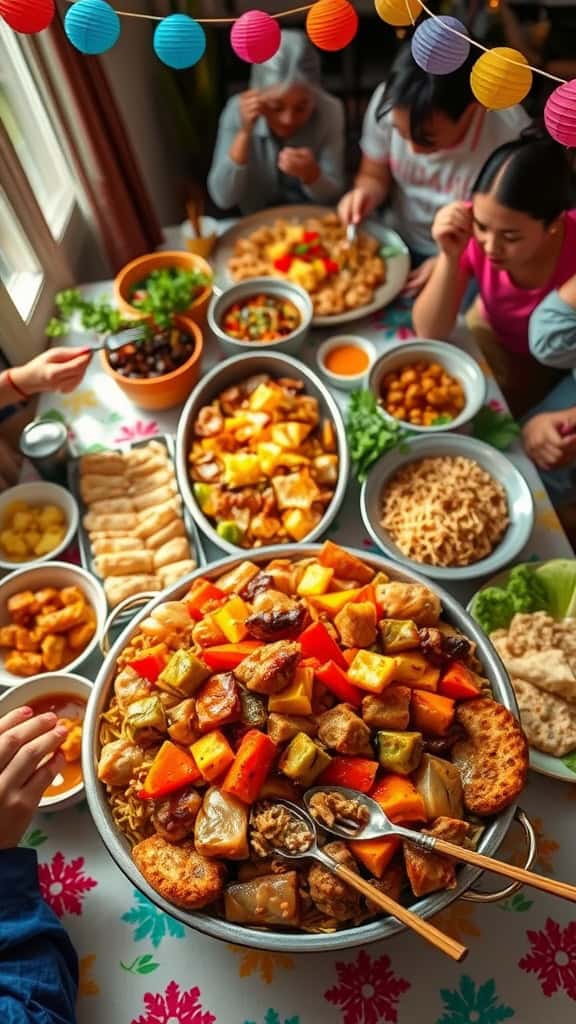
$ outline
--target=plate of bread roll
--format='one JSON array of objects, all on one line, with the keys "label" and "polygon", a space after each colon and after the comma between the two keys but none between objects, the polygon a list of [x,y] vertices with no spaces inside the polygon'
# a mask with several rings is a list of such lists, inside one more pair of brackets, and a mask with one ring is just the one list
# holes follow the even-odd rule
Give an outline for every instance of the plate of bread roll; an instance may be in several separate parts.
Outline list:
[{"label": "plate of bread roll", "polygon": [[158,436],[148,441],[137,442],[129,447],[88,453],[71,463],[70,483],[81,505],[80,549],[83,565],[102,580],[109,607],[114,608],[123,600],[141,593],[159,591],[176,582],[205,561],[196,527],[184,507],[178,491],[172,456],[173,440],[168,436]]}]

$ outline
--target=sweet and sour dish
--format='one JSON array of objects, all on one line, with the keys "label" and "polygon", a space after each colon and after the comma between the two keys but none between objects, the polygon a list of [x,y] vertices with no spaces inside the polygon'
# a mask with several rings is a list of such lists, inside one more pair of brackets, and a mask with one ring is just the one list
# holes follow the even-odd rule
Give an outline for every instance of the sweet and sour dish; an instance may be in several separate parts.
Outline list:
[{"label": "sweet and sour dish", "polygon": [[299,225],[280,219],[270,225],[260,227],[247,236],[237,240],[228,268],[234,282],[265,276],[285,278],[304,288],[311,296],[317,316],[333,316],[366,305],[373,301],[375,289],[386,281],[386,264],[379,254],[380,242],[375,238],[360,231],[353,246],[346,240],[346,230],[335,212],[320,218],[309,218]]},{"label": "sweet and sour dish", "polygon": [[[298,801],[311,785],[344,785],[374,796],[394,822],[402,822],[462,844],[477,842],[484,821],[514,801],[525,782],[528,761],[526,741],[514,716],[493,700],[472,642],[443,620],[439,597],[424,585],[393,581],[328,540],[316,556],[296,560],[278,558],[260,566],[247,559],[214,580],[197,578],[182,600],[160,603],[142,623],[118,658],[112,698],[101,719],[98,776],[106,786],[114,823],[130,843],[135,864],[157,893],[180,908],[206,911],[237,924],[318,932],[350,927],[372,917],[379,911],[316,863],[286,861],[275,853],[280,838],[287,849],[306,852],[307,837],[289,831],[280,797]],[[382,839],[326,842],[326,850],[396,898],[412,898],[455,886],[455,865],[443,857],[414,850],[393,836]],[[319,817],[342,811],[327,804]]]},{"label": "sweet and sour dish", "polygon": [[331,420],[321,419],[318,399],[305,393],[304,381],[259,374],[227,388],[199,411],[192,428],[192,445],[188,459],[194,495],[202,511],[222,538],[240,547],[251,548],[303,539],[320,523],[336,489],[339,461],[335,429]]}]

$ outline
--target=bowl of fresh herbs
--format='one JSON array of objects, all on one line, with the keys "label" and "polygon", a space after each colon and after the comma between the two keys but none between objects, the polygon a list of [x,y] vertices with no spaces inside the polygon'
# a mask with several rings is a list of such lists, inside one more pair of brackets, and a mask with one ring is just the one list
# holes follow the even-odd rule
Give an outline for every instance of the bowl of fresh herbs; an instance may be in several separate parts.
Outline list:
[{"label": "bowl of fresh herbs", "polygon": [[204,325],[207,309],[212,293],[213,273],[208,263],[198,255],[182,251],[161,251],[144,255],[130,262],[119,272],[114,281],[114,296],[116,305],[122,314],[131,318],[145,319],[161,328],[168,326],[175,314],[184,314]]}]

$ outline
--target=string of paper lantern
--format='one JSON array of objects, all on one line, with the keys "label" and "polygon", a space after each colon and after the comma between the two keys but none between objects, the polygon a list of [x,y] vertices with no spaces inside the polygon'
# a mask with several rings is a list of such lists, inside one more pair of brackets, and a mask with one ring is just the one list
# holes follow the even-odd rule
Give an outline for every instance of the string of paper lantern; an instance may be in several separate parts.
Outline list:
[{"label": "string of paper lantern", "polygon": [[[83,54],[101,54],[112,48],[120,36],[122,17],[135,17],[157,22],[152,46],[159,59],[169,66],[178,69],[194,67],[207,49],[203,25],[231,25],[230,40],[232,48],[239,58],[249,63],[262,63],[274,56],[281,42],[280,20],[301,13],[306,13],[306,31],[312,43],[321,50],[332,52],[345,48],[357,34],[358,16],[350,0],[320,0],[271,15],[259,10],[249,10],[237,18],[192,18],[181,13],[165,17],[117,10],[106,0],[67,0],[71,5],[66,13],[64,25],[69,41]],[[560,84],[547,101],[544,114],[545,124],[551,136],[565,146],[576,146],[576,80],[566,81],[539,68],[532,67],[520,51],[507,47],[488,48],[471,38],[465,26],[457,18],[433,13],[422,0],[374,0],[375,10],[383,21],[397,28],[414,27],[411,46],[414,61],[426,71],[435,75],[450,74],[462,66],[468,58],[472,47],[483,51],[471,71],[470,82],[476,100],[489,109],[500,109],[520,103],[530,91],[535,73]],[[49,26],[55,14],[54,0],[0,0],[0,17],[17,32],[29,34],[40,32]],[[429,17],[416,25],[423,12]]]}]

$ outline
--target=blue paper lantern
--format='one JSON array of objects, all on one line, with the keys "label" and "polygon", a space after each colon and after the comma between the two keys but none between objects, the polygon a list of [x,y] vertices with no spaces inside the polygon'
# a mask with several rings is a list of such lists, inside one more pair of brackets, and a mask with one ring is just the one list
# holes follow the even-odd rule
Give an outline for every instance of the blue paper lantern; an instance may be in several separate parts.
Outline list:
[{"label": "blue paper lantern", "polygon": [[452,73],[461,67],[469,56],[470,50],[470,43],[449,29],[453,29],[468,37],[468,32],[462,22],[452,16],[442,16],[429,19],[421,23],[413,34],[411,46],[412,55],[416,63],[425,71],[434,75],[443,75]]},{"label": "blue paper lantern", "polygon": [[203,57],[206,47],[206,38],[204,30],[198,22],[185,14],[175,14],[167,17],[160,22],[154,32],[153,47],[158,58],[169,67],[179,70],[192,67]]},{"label": "blue paper lantern", "polygon": [[65,16],[64,26],[67,37],[74,47],[83,54],[94,55],[105,53],[113,47],[119,38],[121,29],[119,16],[113,8],[104,0],[77,0],[68,10]]}]

